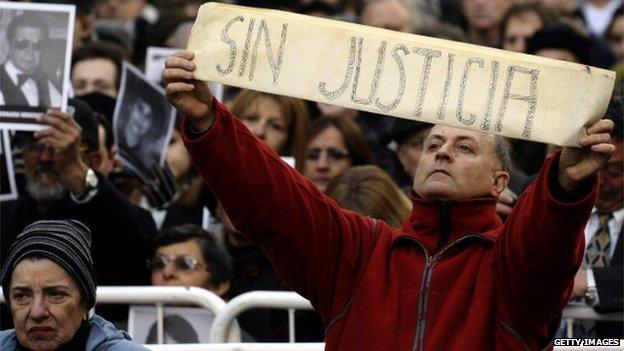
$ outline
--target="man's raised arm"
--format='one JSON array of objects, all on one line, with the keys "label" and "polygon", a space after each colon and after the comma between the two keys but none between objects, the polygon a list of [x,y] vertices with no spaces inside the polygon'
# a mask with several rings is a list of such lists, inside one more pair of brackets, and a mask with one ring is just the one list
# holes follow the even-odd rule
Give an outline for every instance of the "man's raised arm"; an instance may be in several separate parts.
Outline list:
[{"label": "man's raised arm", "polygon": [[183,137],[195,167],[200,171],[206,183],[219,199],[235,227],[264,249],[279,275],[291,288],[308,298],[326,321],[341,310],[352,292],[353,286],[367,253],[373,245],[374,222],[350,212],[344,212],[332,201],[318,191],[315,186],[282,161],[279,156],[257,138],[221,104],[212,97],[205,83],[193,80],[194,65],[192,52],[182,51],[167,59],[163,74],[168,100],[186,117],[183,126]]},{"label": "man's raised arm", "polygon": [[497,309],[500,321],[515,330],[519,335],[546,339],[553,331],[539,328],[549,324],[551,329],[556,327],[556,318],[568,301],[572,289],[574,277],[582,261],[584,249],[584,229],[598,192],[597,171],[610,157],[615,150],[609,134],[613,128],[613,121],[603,119],[586,128],[587,135],[581,138],[581,148],[567,147],[547,160],[538,177],[519,199],[517,204],[507,221],[497,244],[496,283],[499,294]]}]

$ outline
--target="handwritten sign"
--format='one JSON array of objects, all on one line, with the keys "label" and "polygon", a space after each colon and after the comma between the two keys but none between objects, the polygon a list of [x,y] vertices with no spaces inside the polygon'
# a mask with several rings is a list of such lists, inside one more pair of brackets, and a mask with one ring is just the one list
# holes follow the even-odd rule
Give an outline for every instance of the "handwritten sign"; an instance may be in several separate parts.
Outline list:
[{"label": "handwritten sign", "polygon": [[188,49],[194,52],[198,79],[289,96],[409,119],[566,146],[577,146],[585,126],[601,118],[606,110],[614,83],[614,72],[582,65],[445,40],[430,38],[360,25],[285,12],[214,3],[207,3],[201,7],[189,40]]}]

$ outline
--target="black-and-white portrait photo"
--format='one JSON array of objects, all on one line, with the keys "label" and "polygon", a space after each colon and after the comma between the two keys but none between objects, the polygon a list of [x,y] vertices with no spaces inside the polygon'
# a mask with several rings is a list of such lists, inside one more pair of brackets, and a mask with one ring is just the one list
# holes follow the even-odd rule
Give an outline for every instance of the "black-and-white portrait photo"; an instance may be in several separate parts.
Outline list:
[{"label": "black-and-white portrait photo", "polygon": [[[211,311],[205,308],[189,307],[165,307],[163,310],[163,343],[168,344],[197,343],[210,343],[210,331],[216,315]],[[157,344],[157,309],[153,306],[135,306],[130,306],[128,331],[133,340],[145,344]]]},{"label": "black-and-white portrait photo", "polygon": [[25,3],[0,2],[0,122],[4,129],[28,130],[39,129],[32,118],[49,108],[59,108],[64,110],[67,98],[69,82],[68,76],[71,57],[75,7],[70,5],[60,5]]},{"label": "black-and-white portrait photo", "polygon": [[119,96],[116,104],[113,124],[114,134],[120,157],[126,167],[140,177],[144,179],[153,179],[152,169],[155,165],[163,167],[165,159],[165,152],[172,130],[175,117],[175,111],[165,98],[163,88],[147,80],[143,74],[136,68],[127,63],[124,63]]},{"label": "black-and-white portrait photo", "polygon": [[9,130],[1,130],[0,151],[0,201],[7,201],[16,199],[18,195],[17,190],[14,172],[11,149]]}]

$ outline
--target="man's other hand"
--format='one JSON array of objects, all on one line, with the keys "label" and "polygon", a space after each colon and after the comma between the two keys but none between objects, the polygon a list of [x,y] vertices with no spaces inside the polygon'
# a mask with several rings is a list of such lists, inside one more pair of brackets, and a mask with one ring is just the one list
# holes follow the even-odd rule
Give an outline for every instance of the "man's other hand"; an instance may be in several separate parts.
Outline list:
[{"label": "man's other hand", "polygon": [[571,147],[564,147],[559,162],[558,181],[565,190],[572,193],[580,187],[587,179],[591,177],[608,161],[615,149],[615,145],[612,143],[610,133],[613,129],[614,125],[613,121],[606,119],[602,119],[589,126],[586,130],[587,134],[580,139],[581,148]]},{"label": "man's other hand", "polygon": [[577,273],[574,280],[574,285],[571,298],[582,297],[587,293],[588,286],[587,277],[587,273],[586,269],[581,268]]},{"label": "man's other hand", "polygon": [[208,130],[212,124],[213,118],[212,112],[213,106],[213,97],[206,83],[194,79],[194,72],[196,65],[191,61],[195,55],[189,51],[179,51],[166,59],[165,68],[162,75],[168,101],[182,113],[188,119],[195,131],[202,132]]}]

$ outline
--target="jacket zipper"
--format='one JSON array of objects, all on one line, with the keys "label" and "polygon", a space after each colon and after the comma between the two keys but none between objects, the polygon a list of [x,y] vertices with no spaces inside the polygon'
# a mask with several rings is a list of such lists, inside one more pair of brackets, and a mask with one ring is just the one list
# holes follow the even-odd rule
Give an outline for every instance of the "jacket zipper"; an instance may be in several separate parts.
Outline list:
[{"label": "jacket zipper", "polygon": [[426,258],[425,269],[423,275],[423,279],[421,283],[421,291],[418,309],[416,333],[413,344],[412,349],[415,351],[423,348],[425,325],[426,319],[424,315],[426,312],[427,307],[431,276],[432,266],[433,268],[434,257],[430,256],[426,250],[425,251]]},{"label": "jacket zipper", "polygon": [[432,272],[433,268],[444,252],[445,252],[450,248],[464,240],[473,237],[484,238],[489,241],[487,238],[479,234],[470,234],[455,240],[444,247],[434,256],[430,256],[423,244],[415,238],[409,238],[417,242],[424,252],[426,259],[425,267],[421,284],[421,293],[418,310],[417,319],[418,320],[413,344],[412,351],[424,351],[424,339],[426,323],[426,316],[428,304],[428,300],[431,286]]}]

